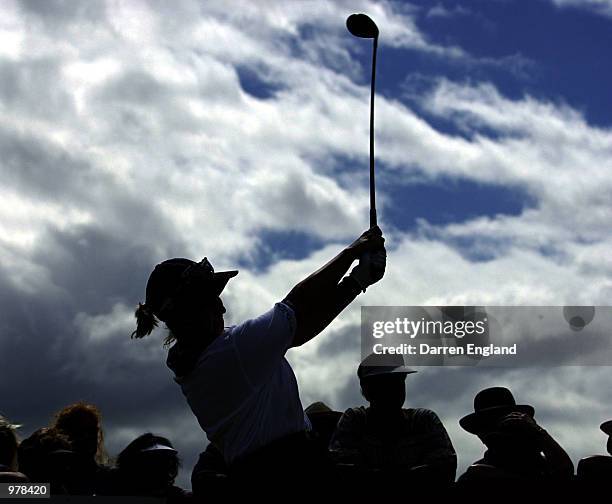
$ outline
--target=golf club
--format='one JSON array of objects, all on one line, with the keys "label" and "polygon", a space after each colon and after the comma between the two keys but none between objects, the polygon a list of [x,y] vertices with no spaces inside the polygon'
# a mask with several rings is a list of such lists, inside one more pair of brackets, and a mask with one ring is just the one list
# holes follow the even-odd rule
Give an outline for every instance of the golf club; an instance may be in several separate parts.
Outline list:
[{"label": "golf club", "polygon": [[346,21],[347,28],[352,35],[362,38],[373,38],[373,48],[371,82],[370,115],[370,227],[377,226],[377,218],[375,202],[375,172],[374,149],[374,108],[375,86],[376,59],[379,31],[373,20],[365,14],[360,13],[350,15]]}]

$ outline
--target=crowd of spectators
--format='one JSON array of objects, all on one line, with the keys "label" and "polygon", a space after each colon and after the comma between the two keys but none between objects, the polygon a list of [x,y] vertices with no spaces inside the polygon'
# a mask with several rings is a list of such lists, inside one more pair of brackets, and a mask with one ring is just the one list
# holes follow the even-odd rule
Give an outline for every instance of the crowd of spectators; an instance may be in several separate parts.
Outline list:
[{"label": "crowd of spectators", "polygon": [[[406,376],[414,371],[402,366],[376,366],[366,360],[357,370],[362,394],[369,405],[349,408],[342,414],[319,401],[304,410],[310,421],[310,429],[301,456],[304,461],[298,474],[293,473],[293,481],[311,487],[358,489],[366,482],[369,488],[390,489],[398,481],[414,491],[475,490],[482,488],[511,489],[521,485],[606,485],[612,475],[612,421],[603,422],[600,429],[609,436],[607,448],[610,455],[596,455],[580,459],[575,473],[573,463],[563,448],[535,420],[535,410],[531,405],[517,404],[510,390],[503,387],[490,387],[479,392],[474,399],[474,410],[459,420],[461,427],[481,440],[485,449],[483,456],[458,477],[456,453],[447,431],[435,412],[422,408],[404,408]],[[247,481],[272,484],[285,481],[292,468],[283,468],[284,452],[273,445],[258,455],[256,466],[228,465],[219,449],[211,442],[201,454],[192,471],[192,489],[183,489],[174,484],[180,465],[178,453],[168,438],[150,432],[138,436],[113,458],[106,453],[100,412],[94,405],[80,402],[65,407],[55,415],[48,426],[37,429],[27,438],[19,440],[19,426],[0,415],[0,482],[18,483],[39,482],[50,483],[51,495],[114,496],[134,496],[164,498],[171,502],[181,502],[231,491]]]}]

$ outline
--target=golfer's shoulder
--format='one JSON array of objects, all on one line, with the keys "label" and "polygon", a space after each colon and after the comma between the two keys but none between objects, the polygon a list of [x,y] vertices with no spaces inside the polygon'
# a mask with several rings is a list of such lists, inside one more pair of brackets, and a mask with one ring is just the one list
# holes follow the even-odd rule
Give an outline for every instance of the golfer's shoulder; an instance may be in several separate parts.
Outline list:
[{"label": "golfer's shoulder", "polygon": [[260,369],[263,365],[263,359],[272,366],[277,366],[279,357],[283,356],[289,347],[293,339],[295,330],[295,318],[290,308],[279,301],[270,309],[257,317],[248,319],[232,328],[228,333],[228,338],[242,361],[255,361],[252,367]]},{"label": "golfer's shoulder", "polygon": [[286,323],[288,327],[291,331],[295,330],[296,319],[295,314],[295,309],[293,305],[289,300],[283,299],[282,301],[275,304],[273,308],[275,315],[282,318]]},{"label": "golfer's shoulder", "polygon": [[274,304],[272,308],[256,317],[245,320],[244,322],[232,328],[232,334],[234,335],[242,333],[246,331],[263,331],[278,330],[282,331],[286,330],[293,331],[295,328],[295,315],[292,306],[284,300]]}]

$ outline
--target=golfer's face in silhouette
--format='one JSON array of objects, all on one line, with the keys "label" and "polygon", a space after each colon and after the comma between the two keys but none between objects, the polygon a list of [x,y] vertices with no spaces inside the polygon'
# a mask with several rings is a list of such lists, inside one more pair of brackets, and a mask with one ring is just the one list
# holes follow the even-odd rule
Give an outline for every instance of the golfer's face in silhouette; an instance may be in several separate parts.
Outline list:
[{"label": "golfer's face in silhouette", "polygon": [[213,335],[218,335],[222,333],[224,329],[224,319],[223,315],[226,311],[223,302],[219,296],[211,295],[206,285],[194,284],[190,288],[185,297],[188,308],[189,318],[192,318],[192,323],[196,328],[203,329],[208,335],[211,331]]},{"label": "golfer's face in silhouette", "polygon": [[369,402],[371,407],[381,411],[391,411],[401,409],[404,403],[406,395],[405,388],[405,375],[400,373],[392,373],[388,374],[384,374],[368,377],[361,380],[361,386],[363,395]]},{"label": "golfer's face in silhouette", "polygon": [[216,334],[221,334],[224,329],[224,319],[223,314],[227,312],[220,297],[217,297],[211,301],[205,304],[207,312],[207,315],[212,322],[213,332]]}]

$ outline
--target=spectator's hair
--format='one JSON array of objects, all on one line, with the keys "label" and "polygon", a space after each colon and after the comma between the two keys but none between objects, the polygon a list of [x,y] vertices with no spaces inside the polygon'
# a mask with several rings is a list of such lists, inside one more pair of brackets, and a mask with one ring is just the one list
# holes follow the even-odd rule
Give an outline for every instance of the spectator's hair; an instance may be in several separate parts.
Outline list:
[{"label": "spectator's hair", "polygon": [[96,432],[97,440],[97,447],[95,455],[96,462],[100,464],[104,464],[108,462],[108,456],[104,447],[104,435],[102,427],[102,419],[100,411],[95,405],[80,401],[63,408],[54,415],[52,426],[72,440],[81,436],[87,431]]},{"label": "spectator's hair", "polygon": [[17,452],[18,444],[18,438],[16,432],[17,426],[12,424],[7,418],[0,414],[0,464],[8,466],[11,466]]},{"label": "spectator's hair", "polygon": [[27,475],[32,481],[39,482],[47,480],[49,477],[52,469],[49,462],[49,455],[53,452],[59,450],[70,450],[72,446],[68,437],[56,429],[45,427],[37,430],[28,437],[22,441],[18,448],[18,457],[19,471]]},{"label": "spectator's hair", "polygon": [[[140,468],[140,463],[143,450],[158,444],[174,448],[173,444],[166,438],[149,432],[141,435],[132,441],[121,451],[117,457],[117,468],[121,471],[127,473],[138,472]],[[171,468],[170,475],[173,481],[176,477],[180,466],[180,461],[177,454],[175,454],[175,463]]]}]

